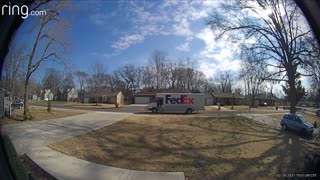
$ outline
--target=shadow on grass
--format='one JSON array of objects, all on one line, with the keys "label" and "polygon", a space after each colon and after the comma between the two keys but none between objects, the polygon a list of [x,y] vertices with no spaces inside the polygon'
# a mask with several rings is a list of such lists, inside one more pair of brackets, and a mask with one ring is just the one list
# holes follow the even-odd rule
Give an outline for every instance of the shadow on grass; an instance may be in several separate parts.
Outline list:
[{"label": "shadow on grass", "polygon": [[[234,179],[235,177],[241,179],[273,179],[277,178],[277,174],[284,174],[297,172],[302,165],[300,162],[303,161],[305,155],[311,153],[319,153],[319,145],[315,145],[311,144],[307,141],[301,141],[298,136],[289,132],[285,132],[272,129],[267,126],[250,120],[243,117],[213,118],[182,118],[179,116],[175,118],[155,117],[147,119],[144,117],[136,117],[119,122],[102,129],[57,143],[50,145],[52,147],[64,153],[90,161],[111,166],[137,170],[160,171],[181,171],[185,173],[186,177],[193,179]],[[67,147],[72,140],[73,146]]]},{"label": "shadow on grass", "polygon": [[193,112],[192,114],[180,113],[174,113],[164,112],[154,113],[146,111],[147,112],[136,112],[132,113],[135,114],[150,115],[179,115],[183,116],[187,115],[191,115],[202,114],[199,112]]}]

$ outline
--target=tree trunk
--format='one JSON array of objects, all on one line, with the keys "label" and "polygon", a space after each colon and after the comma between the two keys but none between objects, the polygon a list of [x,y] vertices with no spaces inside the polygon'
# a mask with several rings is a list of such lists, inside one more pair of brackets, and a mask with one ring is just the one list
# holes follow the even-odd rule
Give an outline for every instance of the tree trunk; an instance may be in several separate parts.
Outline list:
[{"label": "tree trunk", "polygon": [[295,77],[295,72],[289,71],[288,72],[288,81],[290,90],[289,91],[289,96],[290,108],[290,112],[291,114],[295,114],[296,112],[296,105],[297,103],[296,94]]},{"label": "tree trunk", "polygon": [[29,80],[28,79],[25,81],[24,88],[24,109],[23,116],[23,120],[27,120],[29,118],[27,117],[28,111],[27,96],[27,92]]},{"label": "tree trunk", "polygon": [[254,107],[255,105],[255,99],[254,95],[251,95],[250,100],[251,107]]}]

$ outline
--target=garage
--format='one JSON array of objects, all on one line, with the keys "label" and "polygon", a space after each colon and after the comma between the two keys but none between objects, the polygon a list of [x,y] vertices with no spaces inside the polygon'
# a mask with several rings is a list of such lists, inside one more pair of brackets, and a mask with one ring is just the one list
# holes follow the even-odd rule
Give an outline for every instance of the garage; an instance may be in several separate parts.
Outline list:
[{"label": "garage", "polygon": [[150,103],[150,97],[135,97],[135,104],[146,104]]},{"label": "garage", "polygon": [[155,94],[157,94],[155,92],[141,91],[137,93],[134,96],[134,103],[137,104],[149,104],[151,101],[152,100],[155,98]]}]

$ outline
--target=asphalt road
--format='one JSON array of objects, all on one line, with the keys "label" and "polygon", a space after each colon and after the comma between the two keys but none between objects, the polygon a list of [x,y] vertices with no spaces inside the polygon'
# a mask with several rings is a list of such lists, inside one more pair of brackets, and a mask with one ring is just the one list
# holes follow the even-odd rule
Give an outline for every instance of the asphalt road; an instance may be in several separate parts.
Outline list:
[{"label": "asphalt road", "polygon": [[[73,107],[69,105],[53,105],[52,108],[58,108],[67,109],[78,110],[93,111],[110,112],[121,112],[132,113],[149,112],[143,108],[147,105],[131,105],[123,107],[117,108],[102,108],[104,107],[98,108],[92,108],[80,107],[82,108],[77,107]],[[46,108],[48,106],[42,105],[33,105],[31,106],[38,107],[42,107]]]}]

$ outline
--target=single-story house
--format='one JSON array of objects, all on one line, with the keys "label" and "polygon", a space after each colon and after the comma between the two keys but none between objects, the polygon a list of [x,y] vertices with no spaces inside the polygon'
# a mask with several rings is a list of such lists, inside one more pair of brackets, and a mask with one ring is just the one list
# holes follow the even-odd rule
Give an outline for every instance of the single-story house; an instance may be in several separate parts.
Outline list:
[{"label": "single-story house", "polygon": [[89,102],[90,98],[88,97],[84,97],[80,99],[80,102],[83,103],[89,103],[90,101]]},{"label": "single-story house", "polygon": [[122,92],[120,91],[116,92],[114,92],[107,94],[103,96],[102,95],[102,100],[104,103],[115,104],[115,103],[120,104],[124,104],[124,96]]},{"label": "single-story house", "polygon": [[261,95],[256,95],[255,100],[255,105],[261,105],[274,106],[278,99],[273,95],[267,95],[263,94]]},{"label": "single-story house", "polygon": [[32,100],[38,100],[38,96],[34,94],[32,96]]},{"label": "single-story house", "polygon": [[213,105],[214,103],[214,96],[213,98],[212,93],[205,93],[205,105]]},{"label": "single-story house", "polygon": [[106,92],[102,94],[104,95],[100,95],[96,97],[94,94],[89,95],[82,98],[81,99],[80,101],[83,103],[102,103],[113,104],[117,103],[120,104],[124,104],[124,100],[125,100],[124,94],[120,91],[116,92]]},{"label": "single-story house", "polygon": [[244,100],[244,97],[238,94],[232,93],[221,93],[213,92],[210,94],[212,94],[214,101],[213,99],[213,104],[218,104],[218,103],[222,105],[239,105],[243,104]]},{"label": "single-story house", "polygon": [[149,92],[141,91],[137,93],[134,96],[134,103],[137,104],[147,104],[153,101],[155,97],[156,93],[154,92]]},{"label": "single-story house", "polygon": [[42,99],[45,101],[53,100],[54,95],[51,91],[50,89],[44,89],[46,90],[42,90],[41,93]]},{"label": "single-story house", "polygon": [[74,99],[78,98],[78,93],[76,89],[74,88],[72,88],[68,90],[67,93],[67,99],[66,99],[69,103],[69,101],[73,101]]}]

